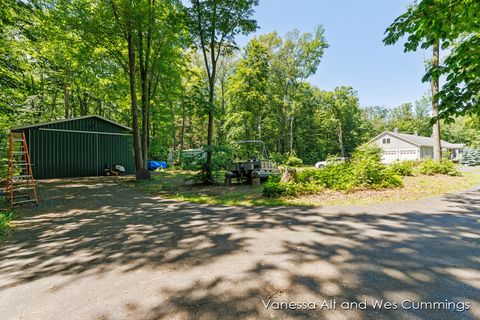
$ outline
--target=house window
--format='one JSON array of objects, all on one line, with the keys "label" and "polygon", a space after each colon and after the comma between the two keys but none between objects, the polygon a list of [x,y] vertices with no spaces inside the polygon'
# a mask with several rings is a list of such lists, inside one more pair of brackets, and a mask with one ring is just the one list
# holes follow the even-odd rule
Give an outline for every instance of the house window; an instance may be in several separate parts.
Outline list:
[{"label": "house window", "polygon": [[390,138],[384,138],[382,141],[383,144],[390,144]]}]

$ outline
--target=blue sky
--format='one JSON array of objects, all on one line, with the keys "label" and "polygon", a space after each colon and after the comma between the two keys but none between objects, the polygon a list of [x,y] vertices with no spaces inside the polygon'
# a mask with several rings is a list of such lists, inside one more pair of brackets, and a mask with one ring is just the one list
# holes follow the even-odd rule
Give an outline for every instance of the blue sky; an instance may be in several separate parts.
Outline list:
[{"label": "blue sky", "polygon": [[313,32],[315,27],[320,24],[324,26],[326,39],[330,46],[327,50],[316,74],[308,81],[322,89],[329,90],[342,85],[348,85],[357,90],[362,106],[377,105],[392,107],[408,102],[412,102],[428,92],[428,85],[421,82],[424,70],[424,58],[429,58],[429,52],[420,51],[412,53],[404,53],[402,44],[385,47],[382,42],[385,30],[395,18],[404,12],[410,0],[261,0],[256,10],[255,17],[260,28],[255,34],[238,38],[238,44],[242,46],[255,35],[276,31],[283,36],[290,30],[297,29],[301,32]]}]

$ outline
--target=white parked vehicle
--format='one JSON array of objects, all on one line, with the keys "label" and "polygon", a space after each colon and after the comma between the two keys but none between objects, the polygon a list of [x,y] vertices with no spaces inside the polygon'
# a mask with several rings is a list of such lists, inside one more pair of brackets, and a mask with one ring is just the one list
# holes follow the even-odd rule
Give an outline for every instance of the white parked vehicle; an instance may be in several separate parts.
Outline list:
[{"label": "white parked vehicle", "polygon": [[320,162],[315,163],[315,167],[318,168],[323,168],[330,164],[332,164],[340,162],[343,162],[347,159],[343,157],[337,157],[339,158],[334,158],[323,161],[318,161]]}]

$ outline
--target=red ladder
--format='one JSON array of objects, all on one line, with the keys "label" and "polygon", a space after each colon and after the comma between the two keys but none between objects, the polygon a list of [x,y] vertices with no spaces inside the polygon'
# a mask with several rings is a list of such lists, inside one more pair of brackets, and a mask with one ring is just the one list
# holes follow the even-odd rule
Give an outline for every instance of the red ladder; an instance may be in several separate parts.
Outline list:
[{"label": "red ladder", "polygon": [[8,168],[8,173],[6,189],[6,195],[9,200],[11,208],[18,204],[33,202],[38,206],[37,187],[33,175],[31,162],[24,133],[16,133],[10,132],[10,142]]}]

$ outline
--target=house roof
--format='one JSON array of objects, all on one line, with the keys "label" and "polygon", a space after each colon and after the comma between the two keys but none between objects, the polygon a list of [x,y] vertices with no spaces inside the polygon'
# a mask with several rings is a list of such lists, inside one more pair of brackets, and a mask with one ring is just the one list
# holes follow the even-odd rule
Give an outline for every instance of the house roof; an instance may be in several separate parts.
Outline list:
[{"label": "house roof", "polygon": [[[399,138],[399,139],[415,145],[421,147],[434,147],[434,141],[432,137],[427,137],[409,134],[390,132],[386,131],[369,141],[371,142],[376,140],[387,134]],[[441,144],[442,148],[453,149],[461,149],[466,146],[463,144],[457,144],[446,142],[448,141],[441,140]]]},{"label": "house roof", "polygon": [[16,131],[26,129],[32,128],[49,125],[59,123],[68,122],[82,119],[95,118],[108,122],[114,125],[130,131],[133,129],[108,119],[97,115],[86,115],[88,116],[83,116],[65,119],[63,119],[47,122],[28,125],[24,125],[19,127],[11,128],[12,131]]}]

